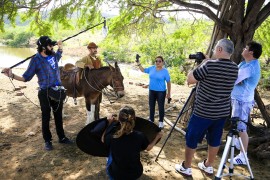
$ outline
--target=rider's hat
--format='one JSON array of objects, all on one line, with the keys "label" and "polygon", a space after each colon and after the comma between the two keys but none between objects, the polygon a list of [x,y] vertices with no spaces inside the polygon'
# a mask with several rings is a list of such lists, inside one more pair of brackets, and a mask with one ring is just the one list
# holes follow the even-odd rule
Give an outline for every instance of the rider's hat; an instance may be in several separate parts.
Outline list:
[{"label": "rider's hat", "polygon": [[98,47],[94,42],[90,42],[87,47],[88,49],[93,48],[98,48]]}]

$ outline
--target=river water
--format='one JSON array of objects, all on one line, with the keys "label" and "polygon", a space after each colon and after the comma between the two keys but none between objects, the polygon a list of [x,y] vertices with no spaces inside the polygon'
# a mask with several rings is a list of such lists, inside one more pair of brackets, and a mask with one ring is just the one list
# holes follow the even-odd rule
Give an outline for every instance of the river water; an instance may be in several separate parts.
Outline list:
[{"label": "river water", "polygon": [[[35,54],[38,51],[34,48],[16,48],[4,46],[0,46],[0,68],[10,67],[14,65]],[[74,63],[75,60],[69,57],[63,55],[63,56],[60,61],[60,64],[61,66],[67,63]],[[17,68],[27,68],[30,61],[30,59],[28,60],[16,67]]]}]

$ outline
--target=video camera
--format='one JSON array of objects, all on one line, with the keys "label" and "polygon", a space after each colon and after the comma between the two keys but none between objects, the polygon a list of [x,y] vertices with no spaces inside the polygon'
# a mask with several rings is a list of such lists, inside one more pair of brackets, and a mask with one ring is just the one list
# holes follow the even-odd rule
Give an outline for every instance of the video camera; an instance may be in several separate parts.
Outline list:
[{"label": "video camera", "polygon": [[189,55],[189,59],[195,59],[195,60],[199,65],[202,61],[202,60],[206,59],[205,58],[204,54],[201,52],[196,52],[195,54],[191,54]]}]

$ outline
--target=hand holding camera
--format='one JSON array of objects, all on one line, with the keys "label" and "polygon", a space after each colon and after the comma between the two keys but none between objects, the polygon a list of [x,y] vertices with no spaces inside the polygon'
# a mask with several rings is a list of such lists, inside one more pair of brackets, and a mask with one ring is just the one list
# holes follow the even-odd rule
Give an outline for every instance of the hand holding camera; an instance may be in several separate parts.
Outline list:
[{"label": "hand holding camera", "polygon": [[195,54],[191,54],[189,55],[189,59],[195,59],[195,62],[197,62],[197,64],[201,64],[204,59],[206,59],[205,55],[201,52],[196,52]]},{"label": "hand holding camera", "polygon": [[138,54],[136,54],[136,60],[135,61],[138,65],[140,62],[140,60],[139,60],[141,56]]}]

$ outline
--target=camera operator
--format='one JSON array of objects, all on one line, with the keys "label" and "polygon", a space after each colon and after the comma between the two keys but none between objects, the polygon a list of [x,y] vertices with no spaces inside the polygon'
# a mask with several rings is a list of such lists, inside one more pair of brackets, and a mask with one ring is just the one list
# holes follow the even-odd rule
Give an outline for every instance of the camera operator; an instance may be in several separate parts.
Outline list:
[{"label": "camera operator", "polygon": [[225,121],[230,115],[230,108],[231,102],[230,95],[237,77],[238,71],[238,67],[230,58],[234,50],[233,42],[227,39],[220,39],[218,42],[213,51],[213,57],[216,59],[210,60],[204,60],[196,69],[189,72],[187,79],[188,84],[193,84],[197,83],[196,89],[196,93],[193,112],[190,118],[186,135],[185,160],[180,164],[176,164],[175,167],[176,171],[185,176],[192,176],[191,163],[197,147],[197,143],[201,142],[206,135],[208,146],[208,155],[206,159],[198,164],[198,167],[207,174],[212,175],[213,173],[213,166],[214,160],[218,152],[221,141],[221,138]]},{"label": "camera operator", "polygon": [[[242,121],[238,122],[237,129],[241,138],[244,148],[245,152],[247,152],[248,145],[248,141],[247,126],[244,122],[248,122],[248,117],[252,108],[254,104],[254,91],[259,81],[260,77],[260,64],[258,59],[262,52],[262,48],[261,44],[257,43],[258,42],[250,41],[243,50],[242,55],[245,60],[238,65],[239,69],[238,78],[235,83],[231,96],[232,100],[232,117],[237,117]],[[242,150],[233,160],[233,164],[238,165],[247,165]],[[236,147],[240,149],[240,147],[237,147],[238,141],[236,141]]]}]

